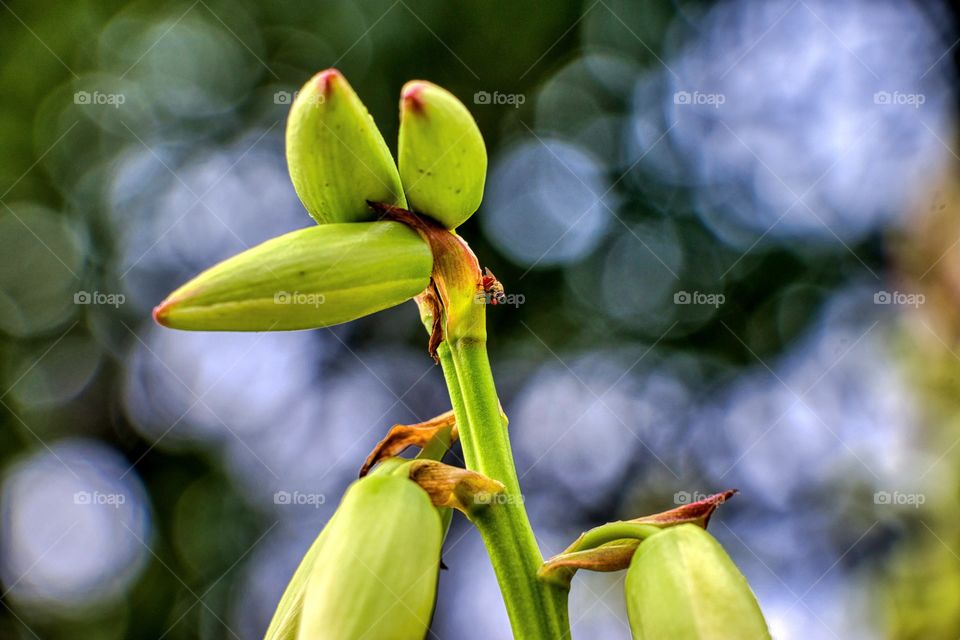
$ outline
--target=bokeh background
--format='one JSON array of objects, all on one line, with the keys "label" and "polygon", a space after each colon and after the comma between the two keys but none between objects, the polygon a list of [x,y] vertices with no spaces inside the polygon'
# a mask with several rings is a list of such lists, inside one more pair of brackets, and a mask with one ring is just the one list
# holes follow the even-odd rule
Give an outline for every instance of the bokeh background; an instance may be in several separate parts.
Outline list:
[{"label": "bokeh background", "polygon": [[[168,291],[210,264],[282,232],[311,224],[286,177],[283,126],[293,92],[315,71],[335,65],[348,76],[393,146],[399,89],[407,79],[426,78],[452,89],[476,114],[492,157],[484,204],[461,232],[521,303],[491,309],[491,353],[532,518],[545,555],[559,551],[585,527],[662,510],[727,487],[741,490],[710,525],[752,582],[777,639],[960,637],[960,484],[960,187],[957,182],[957,4],[932,0],[512,1],[379,0],[257,3],[217,0],[36,2],[0,1],[0,637],[85,640],[260,638],[287,579],[367,453],[391,423],[424,420],[450,406],[412,303],[333,330],[255,335],[178,333],[153,326],[148,312]],[[449,535],[432,638],[507,638],[507,620],[478,536],[459,519]],[[579,574],[571,595],[575,638],[627,638],[621,574]]]}]

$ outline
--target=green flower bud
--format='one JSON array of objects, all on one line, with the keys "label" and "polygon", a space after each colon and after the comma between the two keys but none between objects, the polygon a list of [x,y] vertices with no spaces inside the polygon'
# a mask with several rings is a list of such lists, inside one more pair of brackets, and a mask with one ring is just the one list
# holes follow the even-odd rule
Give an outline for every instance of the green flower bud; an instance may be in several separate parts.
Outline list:
[{"label": "green flower bud", "polygon": [[400,124],[398,154],[400,174],[407,199],[413,209],[433,218],[449,229],[457,228],[478,209],[482,198],[487,164],[487,156],[483,139],[475,121],[464,105],[450,92],[426,81],[411,81],[404,86],[400,104]]},{"label": "green flower bud", "polygon": [[325,528],[307,580],[299,621],[298,640],[346,640],[375,638],[379,640],[421,640],[426,635],[434,606],[443,533],[440,516],[427,495],[417,484],[403,476],[375,474],[356,481],[347,491],[335,514]]},{"label": "green flower bud", "polygon": [[628,616],[634,640],[744,640],[769,639],[769,633],[760,608],[746,580],[720,545],[707,531],[693,524],[682,524],[656,533],[640,543],[627,572],[625,584]]},{"label": "green flower bud", "polygon": [[429,246],[416,232],[397,222],[378,222],[324,225],[298,230],[270,240],[215,265],[176,290],[154,310],[154,319],[162,325],[178,329],[216,331],[254,331],[307,329],[333,325],[355,319],[401,303],[422,292],[428,285],[432,267],[432,257]]},{"label": "green flower bud", "polygon": [[308,212],[318,223],[347,222],[370,220],[374,218],[366,201],[384,202],[402,207],[406,206],[399,175],[393,158],[380,132],[366,108],[343,76],[335,69],[328,69],[317,74],[302,87],[291,107],[286,130],[286,152],[289,172],[296,191]]}]

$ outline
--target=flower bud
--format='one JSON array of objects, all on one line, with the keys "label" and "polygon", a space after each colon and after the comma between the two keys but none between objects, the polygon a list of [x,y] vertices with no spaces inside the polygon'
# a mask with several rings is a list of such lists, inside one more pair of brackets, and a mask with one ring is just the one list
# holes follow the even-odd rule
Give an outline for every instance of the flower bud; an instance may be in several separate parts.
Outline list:
[{"label": "flower bud", "polygon": [[366,108],[343,76],[335,69],[328,69],[317,74],[302,87],[291,107],[286,130],[286,152],[289,172],[296,191],[308,212],[318,223],[345,222],[372,220],[374,216],[366,204],[368,200],[406,207],[399,175],[393,158],[380,132]]},{"label": "flower bud", "polygon": [[408,82],[403,88],[400,106],[400,123],[398,153],[399,170],[407,200],[413,209],[431,217],[449,229],[457,228],[478,209],[482,198],[487,164],[487,155],[482,136],[473,117],[462,103],[451,92],[431,83],[420,80]]},{"label": "flower bud", "polygon": [[681,524],[658,532],[641,542],[632,559],[625,581],[627,612],[634,640],[747,640],[770,638],[761,610],[746,580],[720,545],[707,531],[693,524]]},{"label": "flower bud", "polygon": [[350,640],[355,639],[422,640],[427,631],[434,606],[443,532],[440,515],[424,491],[404,475],[373,474],[353,483],[348,489],[336,511],[297,569],[279,605],[264,640]]},{"label": "flower bud", "polygon": [[216,331],[255,331],[307,329],[333,325],[355,319],[401,303],[422,292],[429,283],[432,266],[432,256],[428,245],[418,234],[401,223],[382,221],[378,222],[322,225],[298,230],[270,240],[215,265],[176,290],[154,310],[154,319],[162,325],[178,329]]}]

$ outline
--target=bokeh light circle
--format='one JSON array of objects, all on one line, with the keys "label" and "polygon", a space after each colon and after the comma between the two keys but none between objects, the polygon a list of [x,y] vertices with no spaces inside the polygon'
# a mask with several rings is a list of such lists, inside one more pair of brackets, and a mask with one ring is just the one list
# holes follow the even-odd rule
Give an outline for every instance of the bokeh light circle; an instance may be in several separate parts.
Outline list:
[{"label": "bokeh light circle", "polygon": [[24,603],[51,610],[67,613],[116,599],[126,591],[139,574],[150,554],[151,523],[143,487],[127,461],[114,449],[92,440],[72,439],[57,442],[19,461],[5,473],[2,489],[2,517],[0,543],[0,578],[11,597]]}]

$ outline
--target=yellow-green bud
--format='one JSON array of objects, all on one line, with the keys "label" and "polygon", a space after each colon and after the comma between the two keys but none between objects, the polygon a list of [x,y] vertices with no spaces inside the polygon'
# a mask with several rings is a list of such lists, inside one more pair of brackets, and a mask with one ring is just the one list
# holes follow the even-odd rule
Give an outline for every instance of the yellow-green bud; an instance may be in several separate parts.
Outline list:
[{"label": "yellow-green bud", "polygon": [[355,482],[349,487],[335,513],[309,550],[293,576],[277,608],[264,640],[381,640],[422,640],[427,632],[434,605],[444,527],[439,514],[424,491],[404,474],[374,473]]},{"label": "yellow-green bud", "polygon": [[342,74],[335,69],[328,69],[315,75],[300,90],[291,107],[286,130],[286,152],[289,172],[296,191],[308,212],[319,223],[364,221],[375,219],[367,205],[367,201],[382,202],[404,207],[406,203],[395,162],[380,132],[366,108]]},{"label": "yellow-green bud", "polygon": [[682,524],[656,533],[640,543],[628,570],[625,583],[627,611],[634,640],[754,640],[769,639],[769,633],[760,608],[746,580],[720,545],[707,531],[693,524]]},{"label": "yellow-green bud", "polygon": [[482,136],[473,117],[462,103],[450,92],[427,81],[418,80],[409,82],[403,88],[400,105],[400,123],[398,153],[399,170],[407,199],[413,209],[431,217],[449,229],[457,228],[479,208],[483,193],[487,163],[487,155]]},{"label": "yellow-green bud", "polygon": [[324,531],[322,544],[312,564],[305,591],[297,640],[354,640],[375,638],[379,640],[421,640],[428,630],[435,599],[443,532],[440,516],[427,495],[418,485],[405,477],[393,475],[371,475],[353,483]]},{"label": "yellow-green bud", "polygon": [[299,230],[270,240],[215,265],[176,290],[154,310],[154,319],[162,325],[178,329],[216,331],[255,331],[307,329],[333,325],[355,319],[401,303],[422,292],[428,286],[432,267],[432,256],[429,246],[417,233],[399,222],[378,222],[322,225]]}]

